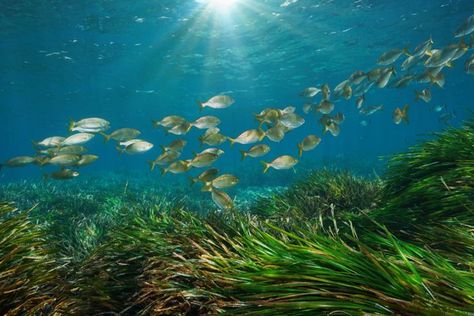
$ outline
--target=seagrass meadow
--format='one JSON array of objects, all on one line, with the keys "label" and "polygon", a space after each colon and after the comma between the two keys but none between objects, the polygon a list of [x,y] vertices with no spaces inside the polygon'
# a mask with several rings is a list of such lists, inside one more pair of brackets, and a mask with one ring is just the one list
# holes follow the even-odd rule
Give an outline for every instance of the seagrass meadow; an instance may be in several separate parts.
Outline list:
[{"label": "seagrass meadow", "polygon": [[0,315],[209,315],[216,314],[245,315],[472,315],[474,311],[474,124],[472,120],[459,128],[450,128],[390,158],[385,172],[379,177],[368,178],[338,170],[314,170],[287,189],[268,193],[244,207],[218,212],[213,210],[214,205],[194,198],[176,200],[172,192],[157,188],[145,190],[139,187],[124,187],[119,180],[107,179],[78,187],[73,184],[60,191],[51,182],[6,184],[1,187],[0,202]]}]

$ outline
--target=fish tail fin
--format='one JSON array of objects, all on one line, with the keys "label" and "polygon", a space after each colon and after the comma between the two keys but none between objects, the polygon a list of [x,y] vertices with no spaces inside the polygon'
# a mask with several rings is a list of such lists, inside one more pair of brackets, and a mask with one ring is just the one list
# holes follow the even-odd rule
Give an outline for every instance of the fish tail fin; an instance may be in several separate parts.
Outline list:
[{"label": "fish tail fin", "polygon": [[106,133],[102,132],[99,133],[104,137],[104,143],[108,142],[111,138],[111,135],[107,135]]},{"label": "fish tail fin", "polygon": [[432,56],[432,51],[428,49],[423,53],[427,56],[430,57]]},{"label": "fish tail fin", "polygon": [[161,173],[161,175],[165,175],[168,171],[165,167],[161,167],[160,169]]},{"label": "fish tail fin", "polygon": [[32,145],[34,148],[38,148],[39,147],[38,143],[40,143],[36,141],[32,141]]},{"label": "fish tail fin", "polygon": [[408,56],[409,57],[413,56],[409,53],[409,51],[407,47],[406,47],[402,49],[404,55]]},{"label": "fish tail fin", "polygon": [[198,182],[198,180],[190,176],[189,175],[190,186],[192,186]]},{"label": "fish tail fin", "polygon": [[451,61],[447,62],[446,61],[446,65],[448,68],[452,68],[456,65]]},{"label": "fish tail fin", "polygon": [[159,126],[160,125],[158,120],[151,120],[152,124],[152,125],[154,128],[158,128]]},{"label": "fish tail fin", "polygon": [[201,112],[204,108],[204,103],[199,100],[196,100],[196,102],[199,106],[199,111]]},{"label": "fish tail fin", "polygon": [[409,124],[409,118],[408,111],[410,107],[408,104],[405,104],[402,110],[402,120],[407,124]]},{"label": "fish tail fin", "polygon": [[71,132],[72,132],[73,129],[75,125],[75,123],[73,119],[70,119],[69,122],[68,127],[68,131]]},{"label": "fish tail fin", "polygon": [[246,158],[247,154],[247,152],[243,150],[240,150],[241,156],[241,161],[242,161]]},{"label": "fish tail fin", "polygon": [[120,153],[118,154],[123,154],[125,152],[125,148],[122,148],[118,146],[116,146],[116,150]]},{"label": "fish tail fin", "polygon": [[38,159],[37,157],[36,161],[38,162],[40,167],[41,167],[48,163],[50,159],[51,158]]},{"label": "fish tail fin", "polygon": [[148,160],[147,163],[149,164],[150,170],[151,171],[153,171],[155,167],[155,165],[156,165],[154,161],[150,160]]},{"label": "fish tail fin", "polygon": [[206,183],[202,186],[201,191],[202,192],[212,192],[212,184],[210,183]]},{"label": "fish tail fin", "polygon": [[419,92],[415,90],[415,101],[418,101],[420,98],[420,93]]},{"label": "fish tail fin", "polygon": [[264,161],[261,161],[261,163],[263,166],[263,173],[265,174],[268,170],[270,168],[271,164]]},{"label": "fish tail fin", "polygon": [[166,152],[166,147],[163,145],[159,145],[160,149],[161,147],[162,153],[164,153]]},{"label": "fish tail fin", "polygon": [[237,140],[230,137],[228,137],[228,139],[230,143],[230,144],[232,148],[235,143],[236,141]]},{"label": "fish tail fin", "polygon": [[189,132],[193,126],[192,124],[189,124],[187,128],[186,129],[185,134]]},{"label": "fish tail fin", "polygon": [[303,152],[303,145],[302,143],[298,143],[297,145],[298,149],[298,157],[301,157]]}]

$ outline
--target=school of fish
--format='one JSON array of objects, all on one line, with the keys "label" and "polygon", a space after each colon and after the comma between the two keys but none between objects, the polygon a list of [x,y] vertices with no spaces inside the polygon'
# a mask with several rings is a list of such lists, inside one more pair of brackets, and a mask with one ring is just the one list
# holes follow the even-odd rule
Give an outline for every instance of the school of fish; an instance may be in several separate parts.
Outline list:
[{"label": "school of fish", "polygon": [[[412,83],[422,87],[414,90],[414,101],[432,102],[431,88],[444,88],[445,82],[444,71],[454,66],[454,62],[462,57],[473,48],[474,36],[474,14],[463,22],[455,32],[455,38],[460,38],[459,42],[440,48],[434,48],[434,42],[431,37],[418,45],[413,50],[396,48],[382,54],[377,60],[377,66],[369,71],[357,70],[331,90],[330,86],[326,83],[303,89],[299,95],[307,100],[301,109],[305,115],[312,113],[319,116],[319,122],[322,126],[321,136],[309,134],[297,144],[294,156],[290,153],[274,158],[269,161],[261,161],[264,174],[271,168],[278,170],[293,169],[304,152],[312,151],[321,143],[323,135],[330,134],[335,137],[339,136],[345,116],[341,111],[334,114],[338,100],[347,100],[354,99],[356,108],[361,116],[371,116],[387,107],[382,104],[367,104],[367,96],[372,88],[406,88]],[[231,144],[252,145],[246,150],[240,150],[242,159],[263,157],[270,153],[271,147],[261,142],[266,138],[272,142],[281,142],[287,133],[304,125],[305,121],[304,117],[296,113],[294,105],[283,108],[266,108],[254,116],[258,125],[233,137],[223,135],[218,127],[222,121],[214,115],[206,115],[191,121],[177,115],[171,115],[152,122],[153,127],[163,129],[166,133],[184,137],[193,127],[200,130],[205,130],[199,138],[200,143],[209,147],[187,159],[181,159],[187,140],[179,138],[166,145],[160,145],[161,153],[156,159],[148,162],[151,172],[159,165],[163,174],[178,174],[185,173],[192,169],[204,169],[196,178],[190,178],[191,184],[201,183],[201,192],[210,192],[212,200],[221,209],[233,208],[233,199],[223,190],[237,185],[240,181],[234,174],[222,173],[212,166],[225,152],[217,147],[226,142]],[[139,138],[142,132],[133,128],[120,128],[110,132],[111,123],[105,119],[92,117],[69,122],[69,136],[51,136],[32,144],[36,152],[33,156],[16,156],[2,163],[0,167],[14,168],[34,164],[39,166],[52,165],[59,168],[43,177],[56,180],[67,180],[80,176],[79,169],[95,162],[100,157],[88,153],[85,145],[99,135],[103,136],[104,142],[115,141],[117,152],[132,155],[147,153],[155,147],[153,143]],[[197,101],[201,111],[206,108],[221,110],[229,107],[236,102],[230,95],[217,95],[204,102]],[[393,124],[409,123],[409,103],[393,108],[392,119]],[[464,62],[464,69],[467,74],[474,75],[474,53]],[[440,120],[448,120],[454,113],[445,113],[440,116]],[[436,105],[432,108],[436,113],[444,110],[445,106]],[[318,94],[322,95],[318,102],[312,102]],[[361,120],[361,126],[367,126],[367,120]]]}]

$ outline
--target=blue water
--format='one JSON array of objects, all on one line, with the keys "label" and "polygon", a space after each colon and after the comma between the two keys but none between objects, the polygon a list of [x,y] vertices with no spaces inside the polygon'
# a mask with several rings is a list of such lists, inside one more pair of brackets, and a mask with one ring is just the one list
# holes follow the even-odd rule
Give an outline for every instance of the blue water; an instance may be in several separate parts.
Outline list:
[{"label": "blue water", "polygon": [[[222,120],[221,132],[234,138],[244,130],[257,127],[253,115],[268,107],[296,106],[298,114],[303,115],[302,108],[305,100],[298,95],[304,88],[328,83],[332,89],[356,70],[367,71],[375,67],[379,55],[393,48],[413,48],[431,36],[437,49],[456,42],[452,34],[466,18],[474,13],[474,0],[379,0],[337,1],[323,0],[275,1],[239,0],[228,10],[213,9],[204,1],[135,0],[103,1],[30,1],[18,0],[0,2],[0,136],[0,162],[15,156],[35,154],[30,142],[54,135],[67,135],[67,121],[90,117],[103,117],[111,122],[112,130],[123,127],[137,128],[143,133],[140,137],[155,144],[154,150],[142,155],[119,155],[111,142],[104,145],[100,136],[87,145],[89,152],[101,156],[97,162],[81,170],[81,177],[99,176],[106,173],[150,176],[146,161],[160,155],[159,144],[166,144],[177,138],[152,127],[151,120],[173,114],[182,115],[191,121],[202,115],[216,115]],[[413,84],[404,89],[374,88],[366,95],[366,105],[384,104],[384,110],[368,117],[358,114],[354,99],[337,101],[335,113],[342,112],[347,116],[338,138],[327,134],[316,149],[305,154],[297,170],[334,166],[367,173],[384,171],[380,158],[401,151],[448,126],[438,119],[442,113],[455,113],[450,125],[457,126],[470,117],[474,107],[471,94],[474,89],[474,77],[464,73],[464,60],[471,55],[471,50],[450,69],[445,70],[446,82],[444,89],[431,87],[433,97],[431,103],[415,102],[414,91],[427,85]],[[220,146],[226,153],[215,165],[224,172],[231,172],[256,184],[267,184],[291,178],[292,171],[271,171],[262,177],[259,159],[248,159],[241,164],[239,150],[250,147],[237,144],[233,149],[226,143]],[[281,143],[267,142],[273,149],[264,159],[268,161],[282,154],[297,155],[296,144],[309,134],[323,135],[317,115],[305,115],[306,124],[288,134]],[[40,180],[43,173],[53,171],[52,167],[29,166],[24,168],[3,169],[0,174],[1,181]],[[224,92],[237,100],[231,107],[221,110],[205,109],[201,114],[195,100],[203,100]],[[409,126],[392,124],[392,111],[407,103],[411,105]],[[182,158],[192,158],[192,152],[200,150],[197,139],[204,131],[193,129],[185,138],[189,141]],[[187,177],[181,175],[160,176],[156,170],[151,176],[163,184]],[[445,105],[447,109],[438,114],[431,109],[435,105]]]}]

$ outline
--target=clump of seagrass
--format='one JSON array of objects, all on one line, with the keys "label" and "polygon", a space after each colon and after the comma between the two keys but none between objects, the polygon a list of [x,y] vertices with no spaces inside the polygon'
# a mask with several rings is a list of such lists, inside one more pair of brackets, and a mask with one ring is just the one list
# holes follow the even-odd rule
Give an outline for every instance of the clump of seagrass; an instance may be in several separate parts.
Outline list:
[{"label": "clump of seagrass", "polygon": [[393,156],[390,161],[385,183],[384,198],[385,204],[378,215],[380,222],[407,225],[420,224],[427,225],[437,223],[443,220],[455,218],[467,224],[474,224],[474,120],[457,129],[449,128],[444,132],[435,134],[436,138],[413,147],[407,152]]},{"label": "clump of seagrass", "polygon": [[377,250],[358,240],[354,231],[352,236],[343,238],[335,234],[326,234],[319,230],[315,232],[304,228],[294,228],[291,233],[271,224],[259,223],[247,223],[231,238],[224,238],[220,235],[201,241],[200,246],[203,251],[201,258],[202,270],[221,286],[211,291],[236,300],[225,312],[232,314],[279,315],[311,315],[339,313],[343,314],[412,315],[453,314],[465,315],[474,312],[474,275],[459,269],[441,256],[417,246],[399,241],[385,229],[383,234],[374,233],[365,236],[378,245]]},{"label": "clump of seagrass", "polygon": [[57,284],[58,275],[54,268],[56,268],[53,251],[46,246],[44,231],[29,220],[29,212],[17,210],[12,204],[0,203],[0,315],[17,315],[21,314],[32,315],[46,312],[52,308],[60,299],[55,295],[62,291],[56,289],[61,285]]},{"label": "clump of seagrass", "polygon": [[224,312],[228,314],[283,315],[307,315],[335,313],[393,315],[468,314],[474,312],[474,275],[458,268],[440,255],[412,244],[400,241],[381,226],[382,233],[367,233],[365,237],[378,247],[374,248],[359,240],[355,231],[349,236],[340,236],[334,228],[331,233],[324,228],[310,225],[294,227],[290,230],[279,228],[279,222],[262,220],[247,214],[226,213],[222,214],[226,219],[218,220],[213,216],[204,218],[179,212],[172,214],[155,214],[134,228],[148,231],[152,228],[162,250],[154,250],[154,255],[149,257],[137,284],[140,288],[136,303],[140,305],[140,314],[177,315],[191,315]]},{"label": "clump of seagrass", "polygon": [[253,208],[251,212],[264,216],[279,216],[285,213],[301,213],[304,218],[314,218],[331,216],[335,215],[337,217],[352,213],[358,213],[362,210],[366,211],[375,208],[378,204],[379,197],[382,185],[381,181],[377,180],[372,180],[356,176],[348,172],[324,170],[314,171],[307,177],[293,185],[285,192],[260,200]]}]

